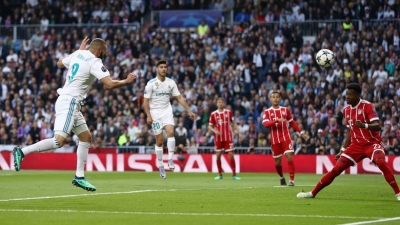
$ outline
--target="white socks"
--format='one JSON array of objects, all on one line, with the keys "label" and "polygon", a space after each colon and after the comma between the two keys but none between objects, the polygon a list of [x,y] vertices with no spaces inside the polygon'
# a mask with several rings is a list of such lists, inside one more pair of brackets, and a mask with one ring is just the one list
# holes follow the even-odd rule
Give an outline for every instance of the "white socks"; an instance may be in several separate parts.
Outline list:
[{"label": "white socks", "polygon": [[158,147],[156,144],[155,147],[155,151],[158,162],[158,165],[159,167],[163,166],[162,155],[163,157],[163,149],[162,145],[161,147]]},{"label": "white socks", "polygon": [[168,155],[168,160],[174,159],[173,158],[174,153],[175,149],[175,139],[174,137],[170,137],[167,139]]},{"label": "white socks", "polygon": [[31,154],[29,153],[36,152],[40,152],[54,150],[58,148],[59,148],[59,146],[58,141],[54,138],[48,138],[50,139],[45,139],[32,145],[22,148],[22,151],[24,155]]},{"label": "white socks", "polygon": [[79,142],[77,150],[77,162],[76,177],[84,177],[84,168],[87,160],[89,147],[91,146],[91,143],[89,142]]}]

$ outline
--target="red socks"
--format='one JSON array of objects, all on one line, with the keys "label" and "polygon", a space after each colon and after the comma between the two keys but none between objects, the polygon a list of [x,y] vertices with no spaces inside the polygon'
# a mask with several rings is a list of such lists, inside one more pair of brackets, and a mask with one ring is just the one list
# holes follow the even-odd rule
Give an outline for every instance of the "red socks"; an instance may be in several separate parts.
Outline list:
[{"label": "red socks", "polygon": [[280,165],[275,165],[276,170],[278,174],[280,177],[281,179],[283,177],[282,168],[282,166]]},{"label": "red socks", "polygon": [[375,153],[374,157],[374,161],[377,166],[383,173],[384,177],[387,182],[392,188],[395,194],[398,194],[400,191],[397,183],[394,176],[393,172],[390,167],[386,163],[384,154],[378,151],[378,152]]},{"label": "red socks", "polygon": [[221,176],[222,174],[222,168],[221,163],[221,159],[218,159],[217,157],[217,164],[218,172]]},{"label": "red socks", "polygon": [[290,181],[294,181],[295,172],[295,168],[293,160],[289,160],[291,161],[288,161],[288,167],[290,179]]},{"label": "red socks", "polygon": [[342,157],[337,161],[337,162],[333,169],[322,177],[321,180],[320,180],[312,191],[312,193],[314,197],[325,187],[332,183],[335,178],[341,174],[344,170],[353,165],[353,162],[346,158]]},{"label": "red socks", "polygon": [[235,176],[236,176],[236,167],[235,158],[231,158],[230,160],[230,164],[232,171],[232,175]]},{"label": "red socks", "polygon": [[[236,174],[236,167],[235,158],[231,158],[233,159],[230,159],[230,166],[232,170],[232,175],[235,176]],[[218,172],[221,176],[222,174],[222,172],[221,159],[217,159],[217,164]]]}]

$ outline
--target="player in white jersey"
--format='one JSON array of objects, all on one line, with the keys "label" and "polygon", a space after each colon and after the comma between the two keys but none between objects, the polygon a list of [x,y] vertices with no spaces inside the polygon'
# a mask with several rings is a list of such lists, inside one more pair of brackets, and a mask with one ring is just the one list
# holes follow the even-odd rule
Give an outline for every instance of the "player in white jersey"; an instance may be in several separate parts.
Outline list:
[{"label": "player in white jersey", "polygon": [[58,68],[67,68],[68,71],[64,87],[57,90],[59,96],[55,104],[56,117],[54,127],[55,137],[46,139],[32,145],[23,148],[15,147],[13,151],[15,169],[19,172],[22,159],[27,155],[33,152],[40,152],[52,150],[59,148],[63,146],[67,137],[73,132],[79,137],[79,142],[77,150],[77,167],[75,177],[72,182],[73,185],[89,191],[94,191],[97,189],[87,181],[84,176],[84,169],[92,139],[91,135],[84,118],[80,111],[82,102],[85,98],[95,78],[99,79],[104,86],[109,89],[121,87],[130,84],[136,79],[136,75],[132,73],[124,80],[111,80],[109,71],[104,66],[102,62],[107,48],[106,43],[103,39],[97,38],[91,42],[88,50],[86,50],[86,45],[88,38],[86,37],[83,41],[79,50],[63,58],[59,59],[57,63]]},{"label": "player in white jersey", "polygon": [[171,103],[170,102],[170,97],[171,95],[177,98],[178,102],[186,109],[191,119],[195,119],[196,115],[192,112],[183,97],[181,96],[176,84],[172,79],[166,77],[167,71],[167,66],[166,61],[162,60],[156,63],[157,77],[149,81],[145,87],[144,96],[144,109],[147,115],[147,123],[152,126],[152,128],[156,137],[155,151],[157,158],[161,178],[165,180],[166,174],[162,160],[163,150],[164,136],[162,131],[165,130],[168,138],[167,140],[168,156],[168,165],[171,170],[175,169],[173,158],[175,148],[174,127],[174,121]]}]

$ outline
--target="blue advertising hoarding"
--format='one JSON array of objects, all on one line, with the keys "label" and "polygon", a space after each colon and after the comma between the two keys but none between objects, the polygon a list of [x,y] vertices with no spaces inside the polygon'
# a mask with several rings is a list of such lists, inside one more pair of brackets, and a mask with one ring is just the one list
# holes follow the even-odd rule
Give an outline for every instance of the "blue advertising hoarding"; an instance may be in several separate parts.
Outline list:
[{"label": "blue advertising hoarding", "polygon": [[222,15],[222,11],[206,10],[183,10],[181,11],[160,11],[160,27],[165,28],[190,28],[197,27],[203,19],[209,26],[215,25],[216,19],[221,20]]}]

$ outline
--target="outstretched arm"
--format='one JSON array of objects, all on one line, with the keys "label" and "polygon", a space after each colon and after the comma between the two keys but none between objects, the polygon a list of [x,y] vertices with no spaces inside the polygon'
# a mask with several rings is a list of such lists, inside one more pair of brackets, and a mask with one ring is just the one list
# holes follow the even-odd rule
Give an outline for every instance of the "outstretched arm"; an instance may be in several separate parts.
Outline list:
[{"label": "outstretched arm", "polygon": [[302,132],[300,128],[296,122],[292,119],[289,123],[294,130],[300,133]]},{"label": "outstretched arm", "polygon": [[111,76],[107,76],[101,79],[100,78],[100,82],[106,87],[104,88],[111,89],[118,88],[124,86],[129,85],[127,84],[133,83],[133,82],[137,77],[137,75],[132,73],[130,73],[126,79],[122,80],[113,80],[109,77]]}]

